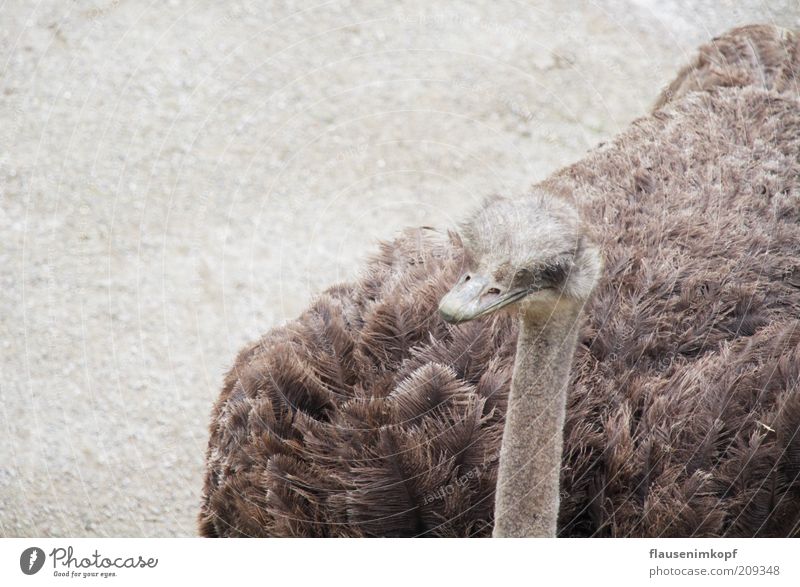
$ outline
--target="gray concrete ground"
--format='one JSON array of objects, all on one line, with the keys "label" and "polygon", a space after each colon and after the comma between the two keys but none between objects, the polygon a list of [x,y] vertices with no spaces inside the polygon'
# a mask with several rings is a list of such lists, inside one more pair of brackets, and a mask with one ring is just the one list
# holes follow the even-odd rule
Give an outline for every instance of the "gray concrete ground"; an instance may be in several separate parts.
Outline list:
[{"label": "gray concrete ground", "polygon": [[247,2],[98,0],[92,3],[43,0],[0,3],[0,445],[0,536],[181,536],[194,535],[209,412],[224,371],[243,342],[297,314],[327,285],[353,277],[376,241],[407,225],[450,226],[490,192],[514,193],[573,160],[647,111],[658,91],[700,43],[734,25],[755,22],[800,25],[799,2],[666,0],[527,2],[482,0],[471,2]]}]

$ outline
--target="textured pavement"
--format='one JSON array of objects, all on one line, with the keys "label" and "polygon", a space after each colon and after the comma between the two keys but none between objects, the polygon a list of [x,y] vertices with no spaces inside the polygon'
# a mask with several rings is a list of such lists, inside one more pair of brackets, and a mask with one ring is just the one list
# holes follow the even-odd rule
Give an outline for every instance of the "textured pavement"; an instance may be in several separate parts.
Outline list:
[{"label": "textured pavement", "polygon": [[645,114],[660,89],[703,42],[737,24],[764,22],[800,27],[800,3],[790,0],[547,2],[480,1],[444,3],[433,9],[430,2],[186,2],[17,0],[0,4],[0,436],[0,536],[194,536],[209,413],[224,373],[242,344],[297,314],[326,286],[356,276],[361,260],[404,225],[451,226],[490,192],[516,194]]}]

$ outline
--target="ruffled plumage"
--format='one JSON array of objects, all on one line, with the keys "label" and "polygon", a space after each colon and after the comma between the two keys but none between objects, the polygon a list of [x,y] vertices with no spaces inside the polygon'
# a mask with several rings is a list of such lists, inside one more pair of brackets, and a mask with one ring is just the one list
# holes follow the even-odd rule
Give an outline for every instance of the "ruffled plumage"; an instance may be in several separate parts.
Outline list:
[{"label": "ruffled plumage", "polygon": [[[561,479],[560,536],[800,536],[800,278],[800,109],[796,95],[771,88],[702,86],[703,91],[673,92],[662,109],[637,121],[621,136],[539,185],[576,202],[605,257],[605,273],[588,307],[569,387]],[[458,237],[418,228],[382,245],[355,283],[336,286],[321,295],[303,315],[244,349],[228,374],[212,415],[200,530],[204,536],[486,536],[491,534],[497,463],[516,345],[517,325],[509,316],[499,315],[457,326],[446,325],[436,314],[437,303],[462,270],[464,250]]]}]

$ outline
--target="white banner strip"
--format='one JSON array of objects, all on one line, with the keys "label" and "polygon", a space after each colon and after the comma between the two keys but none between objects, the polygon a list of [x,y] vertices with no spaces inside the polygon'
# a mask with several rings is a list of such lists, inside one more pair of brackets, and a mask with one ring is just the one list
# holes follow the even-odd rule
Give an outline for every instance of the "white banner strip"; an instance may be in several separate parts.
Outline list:
[{"label": "white banner strip", "polygon": [[86,539],[17,538],[0,540],[0,585],[76,585],[97,584],[119,587],[129,585],[254,585],[312,585],[375,586],[403,584],[415,587],[429,584],[494,586],[575,584],[652,585],[742,586],[761,585],[800,585],[800,542],[792,539],[653,539],[463,540],[449,539],[427,540],[285,539],[257,540],[155,539]]}]

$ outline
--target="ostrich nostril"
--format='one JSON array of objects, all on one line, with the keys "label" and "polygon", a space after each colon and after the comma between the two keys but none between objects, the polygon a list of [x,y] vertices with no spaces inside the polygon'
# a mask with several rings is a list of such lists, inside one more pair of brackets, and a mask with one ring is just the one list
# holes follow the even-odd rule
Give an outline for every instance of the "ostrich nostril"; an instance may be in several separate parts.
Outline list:
[{"label": "ostrich nostril", "polygon": [[464,277],[464,282],[466,282],[470,281],[471,277],[469,274],[466,274]]},{"label": "ostrich nostril", "polygon": [[501,293],[499,288],[493,287],[489,289],[488,289],[486,293],[489,294],[494,295],[498,295]]}]

